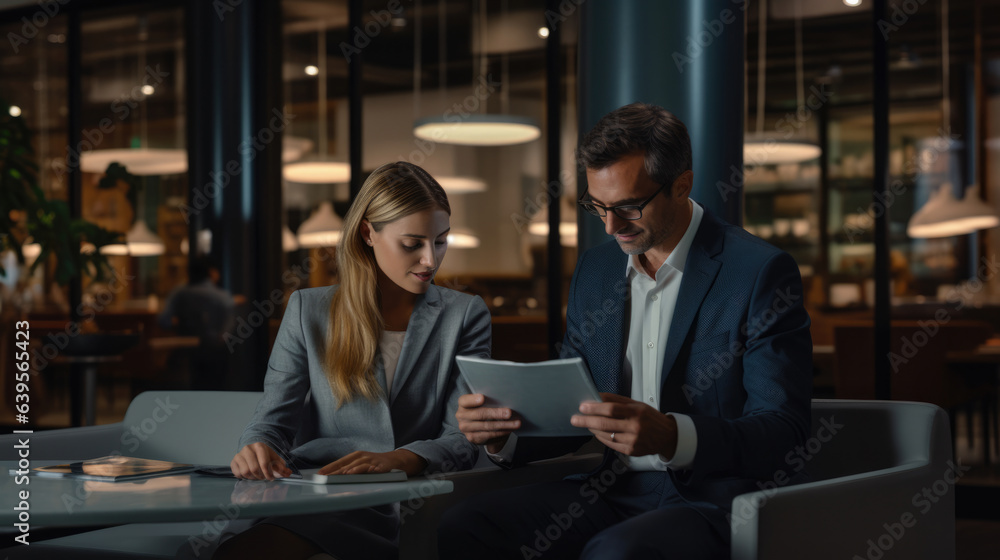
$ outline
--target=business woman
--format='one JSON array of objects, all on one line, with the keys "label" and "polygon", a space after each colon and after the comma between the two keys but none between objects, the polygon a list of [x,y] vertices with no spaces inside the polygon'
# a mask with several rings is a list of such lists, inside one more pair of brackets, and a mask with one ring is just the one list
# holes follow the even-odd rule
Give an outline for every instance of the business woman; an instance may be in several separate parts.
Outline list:
[{"label": "business woman", "polygon": [[[425,170],[407,162],[384,164],[369,176],[347,214],[337,256],[340,285],[300,290],[291,295],[269,360],[263,398],[239,443],[241,449],[230,463],[238,478],[270,480],[292,474],[284,458],[301,468],[322,467],[321,474],[351,474],[402,469],[409,475],[469,468],[476,462],[477,448],[456,428],[457,396],[469,392],[457,373],[455,355],[490,356],[491,318],[483,300],[432,284],[445,255],[451,210],[443,189]],[[399,520],[393,505],[338,514],[305,515],[267,519],[222,544],[213,557],[221,559],[333,557],[337,559],[395,557]]]}]

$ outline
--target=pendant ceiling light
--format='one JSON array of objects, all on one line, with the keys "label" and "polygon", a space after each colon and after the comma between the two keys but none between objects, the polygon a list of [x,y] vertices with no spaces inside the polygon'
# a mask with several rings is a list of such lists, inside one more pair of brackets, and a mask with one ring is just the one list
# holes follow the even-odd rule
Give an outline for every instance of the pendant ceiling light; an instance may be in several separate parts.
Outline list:
[{"label": "pendant ceiling light", "polygon": [[479,192],[484,192],[486,189],[486,184],[483,180],[471,177],[449,176],[438,176],[436,179],[443,189],[450,194],[465,194]]},{"label": "pendant ceiling light", "polygon": [[343,162],[329,162],[312,161],[308,162],[299,162],[285,165],[283,169],[283,178],[290,182],[313,184],[345,183],[350,181],[350,165]]},{"label": "pendant ceiling light", "polygon": [[292,163],[283,164],[283,177],[286,181],[298,183],[317,184],[346,183],[350,181],[350,167],[348,163],[328,160],[327,115],[327,73],[326,32],[322,27],[317,34],[317,55],[319,67],[316,73],[317,85],[318,142],[316,159]]},{"label": "pendant ceiling light", "polygon": [[[979,230],[1000,226],[1000,220],[995,211],[986,204],[978,197],[976,184],[966,187],[963,199],[957,199],[954,194],[952,183],[945,181],[931,195],[928,201],[910,219],[907,226],[907,235],[912,238],[935,238],[969,234]],[[943,135],[947,136],[950,126],[950,90],[949,15],[948,0],[943,0],[941,6],[942,74],[942,96]],[[945,143],[950,147],[955,143],[948,137]],[[941,138],[936,138],[931,140],[940,143]]]},{"label": "pendant ceiling light", "polygon": [[297,161],[300,158],[313,147],[313,142],[307,138],[297,137],[291,135],[282,137],[282,162],[285,163]]},{"label": "pendant ceiling light", "polygon": [[[208,229],[201,229],[196,234],[196,241],[197,245],[196,250],[196,255],[208,255],[211,253],[212,239],[212,231]],[[188,255],[190,248],[188,238],[183,238],[180,244],[181,254]]]},{"label": "pendant ceiling light", "polygon": [[[759,4],[758,39],[758,65],[756,120],[756,132],[746,136],[744,142],[744,165],[774,165],[807,161],[818,158],[821,154],[820,148],[814,143],[797,139],[781,134],[764,132],[764,118],[766,83],[766,38],[767,2],[762,0]],[[802,40],[800,8],[796,2],[795,34],[797,106],[803,108],[805,101],[802,63]]]},{"label": "pendant ceiling light", "polygon": [[[139,149],[96,150],[81,155],[81,169],[87,172],[104,173],[110,164],[116,162],[123,166],[130,174],[138,176],[154,176],[184,173],[187,171],[187,150],[149,149],[147,117],[148,113],[148,104],[144,103],[137,106],[140,112]],[[134,222],[125,236],[125,242],[101,246],[100,253],[107,255],[144,257],[164,254],[164,245],[161,239],[151,231],[142,216],[144,205],[144,192],[139,189],[134,211]],[[146,40],[148,36],[146,17],[139,17],[138,49],[138,69],[140,73],[146,70]],[[129,188],[138,188],[136,184],[132,184]]]},{"label": "pendant ceiling light", "polygon": [[479,247],[480,243],[480,239],[470,231],[463,228],[453,228],[447,237],[449,248],[462,249]]},{"label": "pendant ceiling light", "polygon": [[341,218],[334,211],[330,201],[322,201],[315,213],[299,227],[297,238],[300,248],[307,248],[330,247],[337,245],[340,241],[343,225]]},{"label": "pendant ceiling light", "polygon": [[[413,113],[415,121],[420,111],[420,99],[422,71],[422,6],[420,0],[414,0],[414,75],[413,79],[414,101]],[[449,194],[466,194],[486,191],[487,186],[485,181],[474,177],[458,176],[443,176],[435,174],[435,178],[444,190]],[[444,86],[447,78],[445,53],[446,49],[446,19],[447,11],[444,5],[444,0],[441,0],[438,11],[439,25],[439,81],[441,85],[442,105],[444,104]]]},{"label": "pendant ceiling light", "polygon": [[284,252],[291,252],[299,249],[299,243],[296,237],[292,232],[287,225],[283,225],[282,230],[282,248]]},{"label": "pendant ceiling light", "polygon": [[[155,256],[163,254],[165,250],[164,243],[156,234],[152,232],[145,221],[141,216],[141,210],[144,206],[144,194],[141,189],[137,196],[135,216],[135,221],[130,229],[125,235],[125,243],[118,243],[101,246],[100,252],[107,255],[144,257],[145,256]],[[129,188],[137,188],[133,185]]]},{"label": "pendant ceiling light", "polygon": [[[473,14],[473,29],[477,32],[479,46],[478,69],[475,79],[474,99],[481,112],[477,114],[449,114],[415,120],[413,133],[416,137],[438,143],[474,146],[499,146],[520,144],[538,139],[541,135],[541,129],[533,118],[511,115],[509,111],[509,89],[510,83],[507,67],[507,53],[503,54],[503,74],[501,82],[501,114],[486,114],[487,96],[481,92],[487,92],[488,51],[487,46],[487,11],[486,0],[479,0],[477,13]],[[440,67],[444,69],[444,48],[439,48],[441,60]],[[506,0],[503,0],[503,15],[506,16]],[[439,29],[440,36],[444,38],[445,28]],[[444,90],[447,83],[442,79],[440,86]]]},{"label": "pendant ceiling light", "polygon": [[[547,220],[548,214],[547,205],[542,207],[533,215],[528,227],[528,232],[532,235],[536,236],[547,237],[549,232],[549,225]],[[578,227],[576,221],[562,221],[559,225],[560,242],[562,246],[571,247],[577,246]],[[567,204],[565,199],[560,199],[562,207],[561,210],[561,215],[566,216],[575,216],[575,209],[571,207]]]},{"label": "pendant ceiling light", "polygon": [[414,127],[414,135],[422,139],[441,143],[474,146],[502,146],[519,144],[535,140],[542,135],[535,121],[531,118],[508,115],[495,115],[471,114],[464,117],[431,117],[416,121]]},{"label": "pendant ceiling light", "polygon": [[[28,237],[22,247],[22,254],[29,265],[41,254],[42,250],[40,243],[35,243],[32,238]],[[93,254],[96,249],[94,244],[87,242],[82,242],[80,253],[83,254]]]},{"label": "pendant ceiling light", "polygon": [[154,176],[180,174],[187,173],[187,151],[182,149],[152,149],[141,148],[137,149],[106,149],[84,152],[80,154],[80,168],[83,172],[103,174],[111,163],[118,163],[127,169],[129,173],[139,176]]},{"label": "pendant ceiling light", "polygon": [[132,256],[139,257],[160,255],[164,253],[164,244],[149,228],[144,220],[139,217],[126,234],[124,244],[113,244],[102,246],[100,250],[102,254],[118,256]]},{"label": "pendant ceiling light", "polygon": [[140,209],[144,208],[144,194],[140,189],[136,203],[136,219],[132,226],[125,235],[125,243],[118,243],[101,246],[100,252],[105,255],[142,257],[149,256],[155,256],[163,254],[165,250],[164,244],[160,238],[152,232],[140,214]]},{"label": "pendant ceiling light", "polygon": [[1000,225],[1000,220],[994,211],[976,196],[977,185],[968,185],[963,199],[955,199],[951,183],[944,183],[933,193],[928,201],[911,218],[907,227],[907,235],[912,238],[936,238],[968,234],[978,230],[991,228]]},{"label": "pendant ceiling light", "polygon": [[[145,98],[150,96],[154,90],[144,89],[142,103],[135,106],[139,112],[139,135],[137,141],[140,147],[136,148],[90,150],[80,154],[80,168],[83,172],[103,174],[111,163],[118,163],[127,169],[129,173],[139,176],[153,176],[182,174],[187,172],[188,157],[185,149],[149,149],[147,120],[148,108]],[[138,70],[140,74],[146,71],[146,41],[148,37],[146,16],[141,16],[139,22],[137,47],[138,53]]]}]

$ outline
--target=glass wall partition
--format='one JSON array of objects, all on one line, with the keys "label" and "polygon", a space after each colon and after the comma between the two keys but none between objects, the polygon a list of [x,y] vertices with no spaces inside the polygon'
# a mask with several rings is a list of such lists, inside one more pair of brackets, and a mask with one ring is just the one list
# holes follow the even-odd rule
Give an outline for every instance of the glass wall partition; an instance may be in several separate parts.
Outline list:
[{"label": "glass wall partition", "polygon": [[[0,104],[4,113],[0,116],[6,140],[12,143],[5,146],[3,168],[8,169],[11,164],[14,150],[25,148],[25,159],[38,169],[29,176],[24,184],[38,185],[47,200],[66,203],[68,199],[68,184],[64,173],[70,153],[67,148],[67,16],[58,14],[53,17],[45,16],[45,26],[27,26],[22,20],[0,23],[0,30],[9,43],[8,47],[0,51]],[[43,248],[30,237],[28,216],[20,212],[8,217],[14,223],[13,235],[18,243],[23,244],[24,265],[19,265],[13,252],[4,252],[1,263],[6,273],[0,277],[0,297],[5,315],[32,312],[63,312],[69,309],[68,291],[55,281],[55,269],[46,262],[30,270]]]},{"label": "glass wall partition", "polygon": [[[549,199],[564,201],[563,294],[575,263],[575,190],[572,153],[576,143],[575,86],[575,10],[563,24],[563,73],[560,87],[563,182],[546,185],[545,101],[547,20],[541,3],[515,0],[469,2],[422,0],[402,4],[375,0],[363,3],[361,31],[347,29],[347,2],[330,2],[320,9],[310,2],[283,1],[285,45],[283,78],[287,105],[296,116],[285,139],[284,196],[289,270],[307,286],[335,283],[336,230],[349,205],[349,138],[348,60],[360,52],[363,61],[361,153],[364,174],[385,163],[402,159],[423,166],[444,185],[452,207],[450,249],[437,277],[438,284],[482,296],[493,313],[499,353],[520,345],[521,359],[547,358],[545,218]],[[510,142],[487,136],[463,139],[449,138],[469,122],[504,122],[526,125],[528,136]],[[319,172],[316,176],[297,175],[296,169],[310,165]],[[438,131],[420,132],[427,125],[439,125]],[[294,272],[309,263],[311,272]],[[525,337],[526,328],[538,336]]]},{"label": "glass wall partition", "polygon": [[[804,4],[787,0],[748,4],[747,63],[747,143],[745,175],[746,229],[791,254],[798,261],[806,289],[806,304],[813,321],[816,396],[874,398],[874,360],[890,360],[893,398],[929,401],[949,408],[974,401],[973,393],[949,358],[949,352],[978,350],[1000,326],[996,319],[996,279],[990,265],[997,234],[988,221],[962,230],[950,216],[972,212],[986,221],[998,214],[991,139],[996,136],[992,108],[995,89],[996,30],[995,5],[961,0],[909,5],[889,2],[879,38],[888,48],[889,115],[887,193],[874,199],[875,167],[873,97],[874,77],[871,3]],[[888,278],[891,307],[891,352],[877,357],[873,348],[876,262],[875,220],[883,215],[887,218]],[[773,153],[793,142],[813,148],[793,161]],[[752,144],[762,137],[771,139],[772,154],[753,152]]]}]

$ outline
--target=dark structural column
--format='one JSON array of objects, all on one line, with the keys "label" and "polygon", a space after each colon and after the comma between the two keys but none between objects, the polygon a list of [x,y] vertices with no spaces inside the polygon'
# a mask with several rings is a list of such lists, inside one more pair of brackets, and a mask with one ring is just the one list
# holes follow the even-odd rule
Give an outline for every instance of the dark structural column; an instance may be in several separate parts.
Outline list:
[{"label": "dark structural column", "polygon": [[245,296],[247,303],[237,308],[237,327],[227,337],[231,355],[232,389],[261,390],[269,351],[268,321],[280,318],[281,300],[274,304],[271,291],[280,288],[281,150],[282,131],[295,116],[284,112],[281,97],[280,3],[276,0],[245,0],[238,2],[186,1],[187,118],[190,190],[188,207],[184,209],[189,225],[189,244],[193,253],[197,246],[196,232],[205,229],[212,231],[211,256],[220,266],[223,287],[232,293]]},{"label": "dark structural column", "polygon": [[[549,33],[546,44],[546,87],[545,91],[546,143],[546,185],[560,185],[561,124],[562,62],[562,36],[561,23],[556,17],[548,17]],[[549,229],[547,240],[547,311],[548,325],[547,332],[550,358],[554,359],[560,357],[555,345],[563,339],[562,318],[562,296],[563,286],[561,237],[559,230],[561,220],[559,198],[550,196],[547,217]],[[546,0],[546,15],[558,14],[561,0]]]},{"label": "dark structural column", "polygon": [[[350,182],[350,198],[352,203],[360,191],[364,180],[362,160],[363,132],[363,124],[362,120],[363,110],[362,87],[363,57],[360,51],[353,54],[348,60],[349,118],[349,160],[351,177]],[[363,0],[349,0],[348,7],[348,29],[352,32],[357,29],[362,29],[363,25],[364,11]],[[326,99],[319,102],[325,103]]]},{"label": "dark structural column", "polygon": [[[67,37],[67,68],[68,146],[80,146],[82,135],[81,115],[82,111],[82,61],[81,34],[82,28],[80,6],[74,5],[68,10]],[[70,405],[70,420],[73,427],[81,426],[84,413],[80,396],[85,394],[84,382],[86,364],[75,363],[71,364],[70,387],[71,394]],[[76,218],[82,217],[82,200],[81,171],[79,165],[70,165],[68,171],[68,203],[71,217]],[[82,280],[79,274],[69,282],[70,321],[77,322],[81,321],[82,299]]]},{"label": "dark structural column", "polygon": [[[888,196],[889,126],[889,95],[888,36],[884,35],[880,26],[887,20],[887,0],[875,0],[872,4],[873,69],[873,140],[874,162],[873,201],[877,208]],[[876,213],[874,225],[875,280],[874,345],[875,357],[875,398],[885,400],[891,399],[891,315],[890,264],[888,211]]]},{"label": "dark structural column", "polygon": [[[579,77],[580,83],[580,135],[589,131],[601,116],[620,106],[638,101],[660,105],[678,116],[688,127],[692,142],[695,185],[691,196],[717,215],[734,224],[742,224],[742,171],[744,63],[744,3],[727,0],[701,0],[697,2],[668,2],[660,0],[589,0],[580,4],[581,16]],[[598,219],[581,214],[580,250],[584,250],[608,239]],[[586,184],[583,176],[578,182],[581,193]]]}]

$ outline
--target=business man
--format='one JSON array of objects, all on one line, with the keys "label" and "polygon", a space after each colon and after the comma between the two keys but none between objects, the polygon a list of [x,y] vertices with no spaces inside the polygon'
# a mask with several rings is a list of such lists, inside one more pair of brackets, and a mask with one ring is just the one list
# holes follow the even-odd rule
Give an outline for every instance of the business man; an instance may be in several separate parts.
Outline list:
[{"label": "business man", "polygon": [[223,338],[235,322],[236,302],[231,294],[219,285],[221,275],[217,265],[209,257],[199,256],[192,260],[189,281],[186,285],[180,286],[170,293],[159,317],[160,328],[175,330],[178,335],[199,337],[199,345],[192,349],[181,349],[174,351],[170,357],[171,369],[189,368],[192,388],[196,390],[224,390],[227,381],[230,353]]},{"label": "business man", "polygon": [[[685,125],[661,107],[636,103],[616,110],[602,118],[581,142],[577,155],[587,174],[587,189],[579,204],[602,219],[613,240],[581,255],[570,289],[563,357],[582,356],[602,394],[602,403],[583,403],[571,424],[587,428],[607,448],[601,468],[586,475],[484,495],[448,511],[438,533],[441,558],[729,558],[730,530],[727,516],[734,496],[759,489],[758,482],[774,480],[779,471],[795,479],[785,455],[804,442],[810,425],[811,341],[798,268],[790,256],[718,218],[689,198],[693,182],[690,141]],[[566,451],[569,442],[537,438],[516,440],[516,410],[483,407],[483,395],[461,396],[457,416],[459,427],[473,443],[483,444],[496,462],[508,467]]]}]

